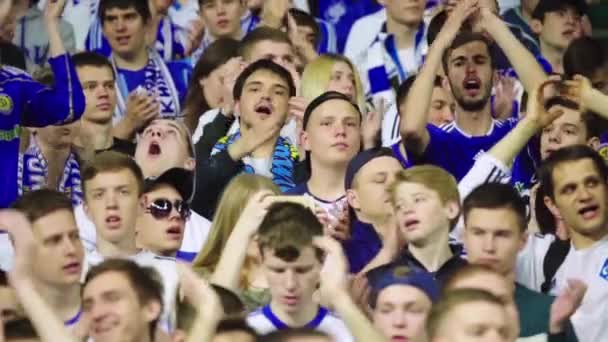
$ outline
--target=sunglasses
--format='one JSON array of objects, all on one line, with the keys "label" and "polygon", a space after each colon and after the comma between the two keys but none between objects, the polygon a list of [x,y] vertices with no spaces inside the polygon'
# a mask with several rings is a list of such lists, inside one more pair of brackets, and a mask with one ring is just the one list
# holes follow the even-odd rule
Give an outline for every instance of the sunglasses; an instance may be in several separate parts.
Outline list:
[{"label": "sunglasses", "polygon": [[178,213],[183,220],[187,220],[190,216],[191,212],[188,203],[181,200],[176,200],[173,204],[170,200],[161,198],[155,200],[147,207],[147,211],[156,219],[164,219],[169,217],[174,207]]}]

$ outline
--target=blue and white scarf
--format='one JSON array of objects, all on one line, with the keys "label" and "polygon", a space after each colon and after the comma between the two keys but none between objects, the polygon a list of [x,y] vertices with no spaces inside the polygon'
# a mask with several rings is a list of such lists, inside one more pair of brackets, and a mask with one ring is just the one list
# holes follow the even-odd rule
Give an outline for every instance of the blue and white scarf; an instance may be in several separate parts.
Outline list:
[{"label": "blue and white scarf", "polygon": [[[273,182],[280,188],[283,193],[295,187],[294,174],[296,164],[299,160],[299,155],[297,147],[284,138],[279,136],[277,140],[273,154],[271,170]],[[230,145],[240,138],[240,132],[221,138],[212,149],[211,156],[224,151],[227,150]],[[255,173],[253,166],[245,163],[244,164],[243,172],[251,174]]]},{"label": "blue and white scarf", "polygon": [[[159,55],[167,62],[185,58],[185,44],[187,33],[182,29],[172,23],[171,19],[167,16],[160,21],[156,37],[154,44],[154,48]],[[108,41],[103,34],[101,23],[96,16],[91,25],[85,44],[86,50],[97,52],[106,56],[110,56],[112,51]]]},{"label": "blue and white scarf", "polygon": [[[397,77],[399,84],[407,79],[412,74],[417,73],[417,70],[406,70],[399,56],[395,40],[393,35],[386,32],[386,24],[368,49],[367,56],[363,66],[367,72],[367,76],[369,84],[367,96],[369,98],[377,99],[381,97],[388,101],[388,103],[393,103],[395,99],[394,90],[391,83],[391,79]],[[422,21],[416,34],[414,48],[415,64],[421,67],[428,47],[426,40],[426,25]]]},{"label": "blue and white scarf", "polygon": [[[176,118],[180,116],[181,111],[179,93],[176,87],[171,74],[165,63],[157,52],[153,50],[149,50],[149,54],[148,63],[144,69],[145,77],[144,84],[140,85],[150,94],[156,94],[160,105],[160,117],[165,118]],[[118,72],[114,59],[111,55],[110,58],[116,77],[117,99],[117,104],[114,116],[114,121],[117,122],[124,116],[126,109],[126,103],[129,93],[126,78]]]},{"label": "blue and white scarf", "polygon": [[[20,196],[27,192],[46,188],[48,183],[48,162],[34,141],[31,146],[24,153],[19,155],[18,170],[18,190]],[[71,152],[64,166],[64,171],[56,190],[67,195],[75,206],[83,202],[83,196],[80,173],[80,165],[75,153]]]}]

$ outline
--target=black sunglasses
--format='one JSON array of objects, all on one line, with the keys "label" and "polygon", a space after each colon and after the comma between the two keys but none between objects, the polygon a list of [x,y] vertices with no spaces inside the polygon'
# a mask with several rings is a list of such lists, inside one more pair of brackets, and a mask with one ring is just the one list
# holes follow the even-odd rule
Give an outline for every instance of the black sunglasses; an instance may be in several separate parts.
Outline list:
[{"label": "black sunglasses", "polygon": [[178,213],[183,220],[187,220],[190,216],[191,212],[188,203],[181,200],[177,200],[173,203],[167,199],[160,198],[155,200],[147,207],[147,211],[156,219],[163,219],[169,217],[174,207]]}]

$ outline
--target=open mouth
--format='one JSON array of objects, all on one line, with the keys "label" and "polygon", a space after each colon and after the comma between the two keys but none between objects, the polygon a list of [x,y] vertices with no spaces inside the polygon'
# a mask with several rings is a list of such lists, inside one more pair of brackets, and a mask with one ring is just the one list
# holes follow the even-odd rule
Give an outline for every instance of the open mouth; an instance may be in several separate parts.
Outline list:
[{"label": "open mouth", "polygon": [[393,335],[395,336],[391,336],[391,341],[394,342],[406,342],[410,340],[405,336],[399,335]]},{"label": "open mouth", "polygon": [[468,95],[473,96],[479,94],[481,87],[481,82],[478,78],[472,77],[466,79],[463,83],[463,87]]},{"label": "open mouth", "polygon": [[227,19],[222,19],[217,21],[217,25],[222,28],[227,26],[229,22]]},{"label": "open mouth", "polygon": [[262,104],[258,104],[255,108],[255,112],[259,114],[264,117],[267,117],[271,115],[272,113],[272,108],[271,104],[267,103],[260,103]]},{"label": "open mouth", "polygon": [[578,213],[585,219],[592,219],[596,217],[598,215],[599,211],[599,206],[597,205],[590,205],[579,209]]},{"label": "open mouth", "polygon": [[404,224],[404,228],[407,230],[411,230],[415,229],[420,222],[419,220],[415,219],[407,219]]},{"label": "open mouth", "polygon": [[120,36],[116,38],[116,39],[119,45],[125,45],[129,43],[130,37],[131,36]]},{"label": "open mouth", "polygon": [[296,305],[298,302],[298,297],[296,296],[284,296],[284,300],[287,305]]},{"label": "open mouth", "polygon": [[154,141],[152,141],[149,146],[148,154],[152,156],[159,156],[162,152],[162,150],[158,142]]},{"label": "open mouth", "polygon": [[115,215],[111,215],[107,217],[106,218],[106,223],[109,228],[116,228],[120,227],[121,219],[119,216]]}]

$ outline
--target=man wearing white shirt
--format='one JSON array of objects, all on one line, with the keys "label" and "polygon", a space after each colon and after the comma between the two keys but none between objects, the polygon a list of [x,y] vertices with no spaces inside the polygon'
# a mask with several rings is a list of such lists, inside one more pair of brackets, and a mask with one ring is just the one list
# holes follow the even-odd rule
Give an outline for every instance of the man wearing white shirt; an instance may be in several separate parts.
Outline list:
[{"label": "man wearing white shirt", "polygon": [[[608,326],[608,210],[607,206],[608,186],[606,182],[608,171],[602,157],[589,147],[582,145],[576,145],[562,148],[554,152],[545,160],[540,172],[541,188],[546,195],[545,201],[554,215],[559,215],[564,221],[570,236],[571,246],[563,262],[556,272],[554,278],[549,281],[549,294],[558,295],[567,290],[571,279],[579,279],[587,283],[588,289],[581,306],[571,319],[580,342],[608,341],[608,330],[604,327]],[[540,241],[535,239],[535,245],[526,247],[527,254],[520,258],[516,275],[519,282],[533,289],[540,290],[541,284],[545,282],[543,270],[543,263],[553,237],[547,236]]]},{"label": "man wearing white shirt", "polygon": [[260,250],[264,271],[267,277],[271,295],[271,303],[250,314],[246,322],[260,334],[296,327],[306,327],[327,333],[337,341],[344,342],[355,341],[343,321],[329,312],[327,308],[320,306],[312,299],[320,279],[322,250],[312,243],[314,238],[322,236],[323,230],[322,225],[310,210],[300,205],[291,203],[278,203],[271,206],[259,227],[258,243]]}]

